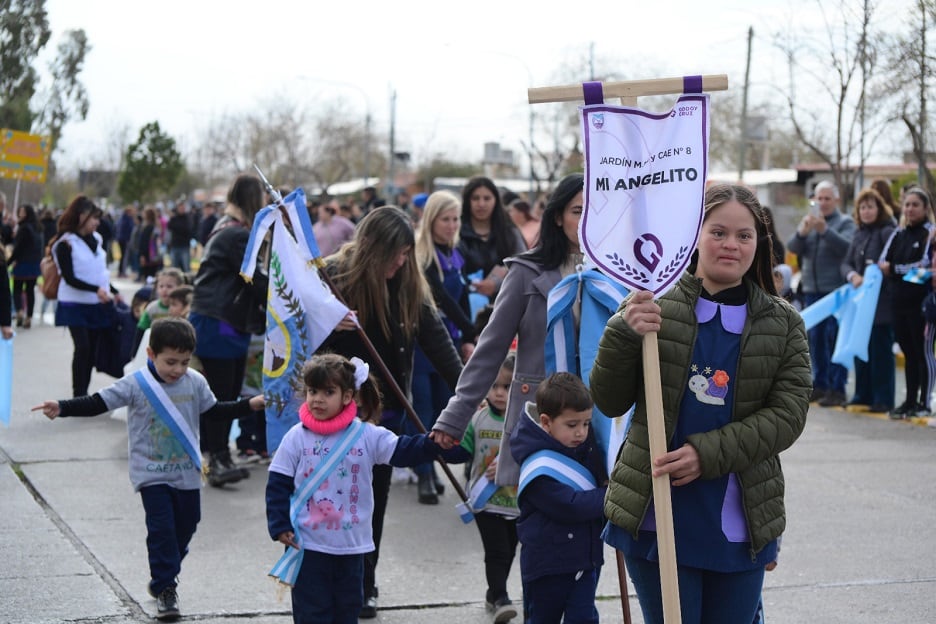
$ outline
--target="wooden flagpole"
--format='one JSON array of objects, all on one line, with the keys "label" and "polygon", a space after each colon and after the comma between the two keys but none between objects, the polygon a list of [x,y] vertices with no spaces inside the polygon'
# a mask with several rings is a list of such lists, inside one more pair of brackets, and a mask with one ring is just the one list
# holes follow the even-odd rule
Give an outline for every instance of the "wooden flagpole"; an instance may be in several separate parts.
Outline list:
[{"label": "wooden flagpole", "polygon": [[[665,624],[680,624],[682,620],[680,607],[670,484],[669,476],[652,477],[652,483],[660,566],[661,590]],[[651,462],[668,452],[663,408],[657,333],[645,334],[643,340],[643,358],[644,380]],[[601,83],[603,96],[620,98],[622,106],[636,106],[637,97],[655,95],[682,94],[685,88],[685,79],[681,77]],[[528,100],[530,104],[554,102],[584,101],[584,90],[581,84],[528,88]],[[616,550],[624,624],[631,623],[625,568],[621,552]],[[702,91],[726,90],[728,86],[727,74],[701,75]]]}]

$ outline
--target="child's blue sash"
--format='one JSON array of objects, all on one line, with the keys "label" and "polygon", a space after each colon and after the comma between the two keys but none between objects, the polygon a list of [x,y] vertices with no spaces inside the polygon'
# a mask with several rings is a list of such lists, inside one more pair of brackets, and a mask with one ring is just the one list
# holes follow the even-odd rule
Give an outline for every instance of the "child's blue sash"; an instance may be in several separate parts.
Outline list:
[{"label": "child's blue sash", "polygon": [[288,586],[294,586],[301,566],[304,552],[299,533],[298,517],[308,500],[314,494],[351,449],[364,431],[365,423],[355,418],[333,445],[321,463],[301,484],[291,497],[290,518],[298,548],[287,547],[285,552],[268,574]]},{"label": "child's blue sash", "polygon": [[148,366],[144,366],[134,374],[139,386],[159,417],[181,444],[200,472],[202,468],[201,455],[199,449],[198,438],[162,386],[153,375]]},{"label": "child's blue sash", "polygon": [[578,491],[588,491],[596,488],[596,483],[593,475],[584,466],[573,459],[555,451],[549,450],[540,450],[530,455],[523,463],[521,467],[518,489],[518,498],[526,486],[536,478],[540,476],[547,476]]}]

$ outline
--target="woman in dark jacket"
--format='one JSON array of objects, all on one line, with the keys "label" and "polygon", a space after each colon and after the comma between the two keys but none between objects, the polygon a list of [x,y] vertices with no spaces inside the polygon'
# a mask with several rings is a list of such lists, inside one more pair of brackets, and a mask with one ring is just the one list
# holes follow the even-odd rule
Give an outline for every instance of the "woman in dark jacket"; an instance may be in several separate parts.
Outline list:
[{"label": "woman in dark jacket", "polygon": [[156,209],[152,207],[146,207],[143,212],[143,221],[137,251],[139,258],[139,275],[144,280],[149,277],[154,277],[163,266],[163,262],[159,247],[159,234]]},{"label": "woman in dark jacket", "polygon": [[892,288],[892,306],[895,337],[905,357],[906,399],[902,405],[892,410],[891,417],[899,419],[914,416],[928,416],[931,385],[928,361],[933,359],[933,344],[925,345],[925,324],[921,308],[923,300],[932,288],[931,282],[917,283],[902,279],[910,272],[930,267],[933,220],[932,204],[927,193],[920,188],[912,188],[905,195],[902,211],[904,226],[895,231],[888,242],[878,264]]},{"label": "woman in dark jacket", "polygon": [[[241,276],[240,270],[255,215],[264,206],[264,192],[259,178],[242,174],[236,178],[228,194],[224,216],[218,221],[210,235],[195,279],[190,319],[196,330],[197,342],[195,352],[203,368],[203,372],[215,396],[221,401],[238,399],[245,378],[247,354],[252,334],[262,334],[265,330],[265,313],[268,279],[264,263],[259,263],[251,283],[247,283]],[[246,469],[236,467],[231,458],[229,442],[231,423],[203,419],[201,423],[201,450],[209,454],[208,479],[210,486],[219,487],[250,476]]]},{"label": "woman in dark jacket", "polygon": [[12,266],[13,288],[13,300],[16,312],[16,324],[26,329],[30,328],[35,304],[35,285],[40,272],[40,262],[42,255],[42,242],[38,219],[34,206],[25,203],[18,210],[18,224],[9,261]]},{"label": "woman in dark jacket", "polygon": [[[414,348],[417,344],[452,390],[463,368],[448,331],[436,312],[428,286],[417,262],[414,248],[415,238],[411,220],[400,208],[384,206],[371,210],[357,225],[354,239],[328,258],[326,268],[336,287],[401,390],[408,396],[411,390]],[[374,497],[373,528],[375,550],[365,556],[364,583],[364,604],[360,618],[375,618],[377,602],[376,569],[392,469],[387,465],[374,467],[373,483]],[[358,357],[371,364],[372,372],[378,368],[349,315],[320,347],[321,351],[331,351],[347,357]],[[405,417],[404,408],[388,381],[378,373],[377,377],[383,399],[384,409],[380,425],[399,433]]]},{"label": "woman in dark jacket", "polygon": [[503,206],[497,186],[488,178],[479,176],[468,181],[462,192],[462,223],[458,248],[465,260],[464,275],[469,276],[480,271],[482,279],[472,282],[476,291],[487,296],[492,303],[506,274],[504,259],[526,251],[526,244],[520,232],[512,222]]},{"label": "woman in dark jacket", "polygon": [[[893,350],[894,335],[892,323],[891,296],[892,286],[889,279],[883,281],[879,296],[868,347],[868,362],[855,358],[855,394],[850,403],[870,406],[871,412],[886,412],[894,407],[895,381],[895,360]],[[896,227],[890,208],[876,191],[867,189],[860,193],[855,202],[854,217],[858,227],[841,266],[842,275],[855,289],[863,283],[865,270],[868,265],[876,263]]]}]

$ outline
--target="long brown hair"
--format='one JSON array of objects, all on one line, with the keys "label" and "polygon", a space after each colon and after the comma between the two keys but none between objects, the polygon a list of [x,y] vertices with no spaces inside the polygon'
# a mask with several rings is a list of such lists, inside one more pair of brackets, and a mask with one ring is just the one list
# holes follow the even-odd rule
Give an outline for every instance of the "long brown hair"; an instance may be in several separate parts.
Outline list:
[{"label": "long brown hair", "polygon": [[59,219],[57,225],[57,234],[56,238],[67,232],[75,233],[81,228],[88,219],[96,215],[101,217],[102,211],[89,197],[82,195],[78,195],[72,201]]},{"label": "long brown hair", "polygon": [[[332,257],[337,267],[334,281],[350,308],[356,311],[361,325],[365,328],[370,320],[376,318],[385,337],[390,338],[391,307],[389,281],[393,281],[396,300],[393,304],[398,311],[405,338],[409,341],[418,329],[421,305],[433,305],[428,285],[417,261],[414,248],[415,238],[411,220],[402,210],[394,206],[384,206],[372,210],[358,223],[353,240],[347,243]],[[391,280],[385,278],[384,269],[393,262],[404,248],[409,249],[405,263]]]}]

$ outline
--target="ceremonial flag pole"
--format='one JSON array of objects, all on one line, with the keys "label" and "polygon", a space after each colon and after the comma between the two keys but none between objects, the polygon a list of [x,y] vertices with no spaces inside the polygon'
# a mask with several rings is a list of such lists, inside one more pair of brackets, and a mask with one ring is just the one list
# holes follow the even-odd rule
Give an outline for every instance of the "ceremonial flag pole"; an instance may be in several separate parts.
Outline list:
[{"label": "ceremonial flag pole", "polygon": [[[375,364],[396,398],[402,404],[411,423],[420,433],[428,433],[405,394],[401,389],[360,324],[356,323],[356,332],[370,355],[370,364]],[[312,259],[322,280],[340,303],[347,308],[347,304],[340,292],[335,286],[327,272],[323,270],[326,265],[320,255]],[[468,496],[452,472],[449,466],[440,455],[436,459],[463,503],[468,503]],[[283,199],[281,195],[268,181],[259,167],[254,163],[254,168],[258,174],[268,193],[279,208],[283,209]]]},{"label": "ceremonial flag pole", "polygon": [[[579,227],[579,240],[583,251],[601,271],[633,290],[651,290],[657,297],[671,287],[689,262],[701,226],[708,143],[708,98],[701,92],[728,89],[726,74],[603,83],[598,82],[528,89],[529,103],[581,101],[586,170],[585,207]],[[667,475],[651,477],[659,555],[664,624],[681,624],[670,479]],[[656,332],[644,334],[642,356],[651,463],[668,451],[662,400],[658,341]],[[618,97],[626,107],[635,107],[638,96],[686,93],[671,111],[661,114],[604,104],[604,96]],[[620,551],[616,551],[625,624],[631,622],[625,569]],[[689,214],[675,215],[682,208]]]}]

